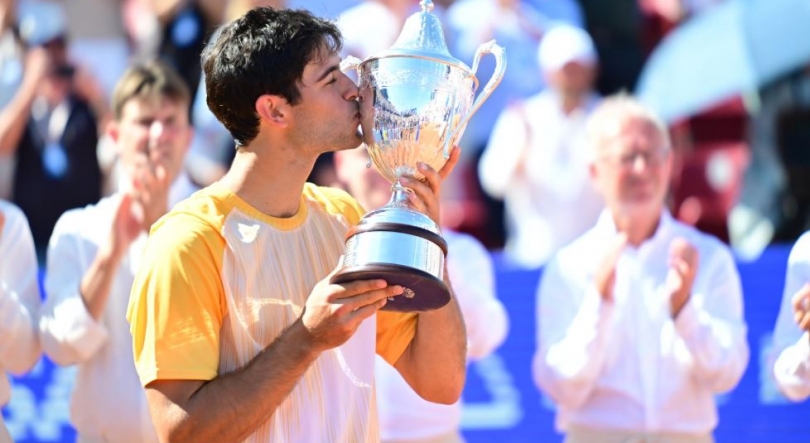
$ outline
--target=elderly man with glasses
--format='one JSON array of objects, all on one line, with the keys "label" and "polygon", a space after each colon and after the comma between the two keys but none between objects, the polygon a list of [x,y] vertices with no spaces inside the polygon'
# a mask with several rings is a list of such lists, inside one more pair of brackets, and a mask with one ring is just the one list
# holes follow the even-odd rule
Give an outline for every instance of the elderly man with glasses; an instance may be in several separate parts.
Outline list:
[{"label": "elderly man with glasses", "polygon": [[607,443],[632,442],[713,443],[712,433],[718,422],[715,395],[735,388],[749,361],[740,279],[730,250],[716,239],[674,220],[664,205],[673,162],[667,129],[656,116],[625,94],[605,99],[589,120],[588,137],[592,151],[590,174],[607,206],[594,227],[557,254],[543,273],[538,293],[538,345],[533,370],[536,382],[557,404],[556,428],[566,433],[565,443]]}]

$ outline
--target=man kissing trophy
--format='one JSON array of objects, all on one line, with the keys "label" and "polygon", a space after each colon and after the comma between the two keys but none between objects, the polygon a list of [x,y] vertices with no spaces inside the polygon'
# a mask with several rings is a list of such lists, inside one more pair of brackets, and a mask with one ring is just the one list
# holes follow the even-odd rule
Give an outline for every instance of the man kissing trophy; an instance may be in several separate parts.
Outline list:
[{"label": "man kissing trophy", "polygon": [[[400,35],[392,47],[362,61],[350,56],[344,61],[343,70],[356,69],[360,90],[363,140],[371,159],[379,172],[392,184],[392,197],[388,204],[365,215],[359,224],[347,233],[343,266],[331,280],[336,283],[365,279],[383,279],[392,285],[401,285],[404,289],[403,295],[391,298],[382,309],[397,311],[426,311],[440,308],[450,301],[450,293],[443,276],[447,246],[436,223],[410,206],[407,195],[410,191],[399,183],[400,176],[407,175],[422,179],[416,165],[422,161],[438,171],[447,162],[451,148],[457,145],[469,120],[502,80],[506,66],[505,52],[494,40],[481,45],[476,52],[471,69],[449,54],[439,19],[432,13],[433,3],[429,0],[421,0],[421,10],[408,18]],[[495,71],[479,95],[475,97],[478,81],[475,75],[481,56],[492,53],[496,60]]]}]

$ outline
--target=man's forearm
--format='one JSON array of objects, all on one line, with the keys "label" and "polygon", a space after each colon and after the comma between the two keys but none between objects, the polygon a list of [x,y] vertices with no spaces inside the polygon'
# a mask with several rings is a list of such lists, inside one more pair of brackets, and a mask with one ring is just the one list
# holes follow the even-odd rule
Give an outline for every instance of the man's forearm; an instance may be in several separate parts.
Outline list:
[{"label": "man's forearm", "polygon": [[101,318],[115,277],[122,258],[123,253],[107,252],[100,250],[90,267],[84,275],[81,282],[80,289],[80,293],[88,312],[97,321]]},{"label": "man's forearm", "polygon": [[464,322],[456,297],[453,295],[449,304],[438,310],[419,313],[415,337],[395,366],[412,388],[421,396],[431,402],[447,404],[455,403],[460,396],[464,385],[466,370],[466,352],[467,340]]},{"label": "man's forearm", "polygon": [[14,155],[25,130],[28,120],[31,104],[35,96],[36,84],[30,81],[22,83],[17,94],[6,106],[0,113],[0,157],[5,157]]},{"label": "man's forearm", "polygon": [[[185,398],[175,398],[160,388],[160,381],[147,385],[147,393],[158,433],[162,442],[242,441],[270,419],[320,353],[311,341],[311,337],[299,319],[244,367],[206,382]],[[152,388],[158,389],[172,401],[171,409],[167,410],[165,404],[159,404],[167,398],[151,392]],[[156,406],[160,416],[155,416]]]}]

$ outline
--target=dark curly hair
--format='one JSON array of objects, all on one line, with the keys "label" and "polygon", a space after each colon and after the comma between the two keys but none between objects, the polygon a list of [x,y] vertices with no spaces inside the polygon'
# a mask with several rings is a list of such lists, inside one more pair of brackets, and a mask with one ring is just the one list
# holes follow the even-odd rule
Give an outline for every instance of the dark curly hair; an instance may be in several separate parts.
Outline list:
[{"label": "dark curly hair", "polygon": [[240,18],[222,28],[202,53],[202,66],[205,76],[207,103],[212,112],[227,128],[236,142],[237,147],[246,145],[258,135],[259,118],[255,110],[255,100],[263,94],[280,95],[293,105],[300,101],[299,85],[305,66],[323,51],[332,54],[339,53],[342,46],[342,36],[334,23],[314,16],[306,10],[275,9],[268,7],[259,7],[248,12]]}]

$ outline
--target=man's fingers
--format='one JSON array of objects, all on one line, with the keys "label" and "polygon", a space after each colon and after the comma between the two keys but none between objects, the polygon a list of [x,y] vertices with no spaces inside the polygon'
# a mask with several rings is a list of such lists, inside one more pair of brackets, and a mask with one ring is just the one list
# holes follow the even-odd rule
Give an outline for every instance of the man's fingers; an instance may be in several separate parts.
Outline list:
[{"label": "man's fingers", "polygon": [[460,148],[457,146],[453,146],[452,150],[451,148],[449,159],[438,173],[439,177],[443,180],[450,174],[457,164],[460,158]]},{"label": "man's fingers", "polygon": [[332,284],[331,287],[331,294],[326,299],[331,303],[340,303],[341,299],[353,297],[371,291],[385,288],[388,286],[386,281],[381,279],[372,279],[368,280],[358,280],[344,283]]},{"label": "man's fingers", "polygon": [[354,311],[368,305],[373,304],[383,299],[400,295],[403,291],[402,287],[397,285],[393,285],[383,288],[373,290],[349,297],[343,297],[335,300],[335,304],[342,304],[348,311]]},{"label": "man's fingers", "polygon": [[810,311],[805,311],[801,317],[802,318],[797,318],[797,323],[800,329],[804,331],[810,331]]},{"label": "man's fingers", "polygon": [[683,277],[690,275],[693,269],[690,263],[685,260],[686,259],[680,258],[675,258],[671,260],[671,268],[675,270],[677,273]]},{"label": "man's fingers", "polygon": [[810,304],[810,283],[805,283],[793,296],[791,301],[794,311],[800,311],[810,310],[810,306],[807,305]]},{"label": "man's fingers", "polygon": [[366,305],[359,308],[355,310],[350,314],[349,313],[349,318],[354,321],[362,321],[371,316],[384,307],[388,300],[387,297],[370,304]]},{"label": "man's fingers", "polygon": [[407,194],[407,198],[415,210],[422,213],[427,213],[427,207],[423,200],[416,192],[412,192]]},{"label": "man's fingers", "polygon": [[606,261],[610,263],[614,267],[620,256],[625,247],[627,246],[628,240],[626,233],[622,232],[617,235],[610,248],[606,257]]},{"label": "man's fingers", "polygon": [[426,180],[425,182],[426,184],[434,194],[438,196],[440,194],[442,178],[437,171],[427,164],[423,162],[419,162],[417,166],[420,172],[424,175]]}]

